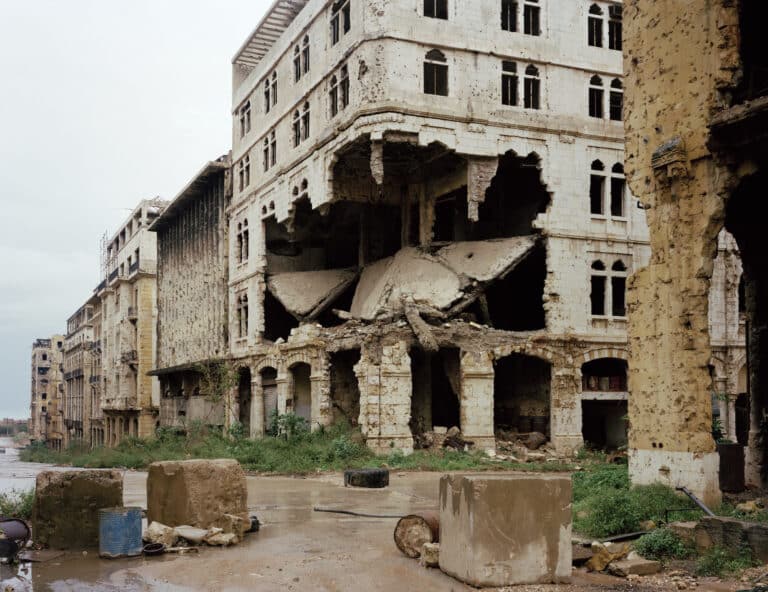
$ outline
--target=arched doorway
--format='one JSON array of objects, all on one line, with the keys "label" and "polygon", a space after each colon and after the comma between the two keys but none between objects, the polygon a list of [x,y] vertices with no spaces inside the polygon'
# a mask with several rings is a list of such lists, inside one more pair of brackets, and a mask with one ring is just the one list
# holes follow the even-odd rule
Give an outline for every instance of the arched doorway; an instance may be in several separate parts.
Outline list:
[{"label": "arched doorway", "polygon": [[628,413],[627,370],[627,362],[621,359],[611,358],[602,358],[590,361],[582,365],[582,433],[585,444],[589,447],[597,449],[616,449],[627,444],[627,424],[626,417]]},{"label": "arched doorway", "polygon": [[251,373],[249,368],[245,367],[239,369],[238,374],[238,421],[243,426],[245,434],[250,434],[251,397]]},{"label": "arched doorway", "polygon": [[763,419],[768,411],[768,308],[764,304],[768,295],[768,260],[765,256],[766,242],[761,217],[756,215],[756,207],[762,201],[768,181],[768,174],[758,173],[744,179],[727,203],[725,227],[736,239],[742,259],[746,318],[747,350],[747,365],[746,388],[750,404],[749,457],[748,482],[760,481],[763,486],[768,482],[768,446]]},{"label": "arched doorway", "polygon": [[517,431],[521,433],[536,431],[549,435],[549,427],[551,392],[551,364],[542,359],[527,355],[514,353],[497,360],[495,367],[494,384],[494,431],[507,430]]},{"label": "arched doorway", "polygon": [[305,419],[309,425],[311,422],[311,368],[309,364],[305,363],[298,363],[290,368],[292,383],[292,390],[291,394],[292,400],[292,410],[294,414]]}]

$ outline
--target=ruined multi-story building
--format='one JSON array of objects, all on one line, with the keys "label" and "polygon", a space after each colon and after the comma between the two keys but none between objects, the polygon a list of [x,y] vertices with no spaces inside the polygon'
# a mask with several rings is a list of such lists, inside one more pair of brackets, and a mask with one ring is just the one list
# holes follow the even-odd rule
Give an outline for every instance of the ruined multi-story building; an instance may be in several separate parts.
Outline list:
[{"label": "ruined multi-story building", "polygon": [[382,1],[378,0],[277,0],[233,59],[233,197],[229,212],[230,349],[242,372],[236,416],[259,436],[272,413],[296,412],[314,427],[342,419],[361,427],[369,446],[377,450],[412,449],[415,435],[436,426],[457,426],[480,447],[490,447],[498,429],[545,430],[560,451],[573,451],[586,439],[599,445],[622,442],[627,395],[626,277],[648,261],[646,215],[624,185],[622,3],[579,0]]},{"label": "ruined multi-story building", "polygon": [[104,270],[106,276],[96,290],[100,303],[101,392],[100,397],[104,442],[107,446],[113,446],[126,436],[146,437],[153,434],[158,423],[160,393],[158,379],[147,375],[153,369],[156,345],[156,235],[149,231],[149,227],[160,214],[167,202],[157,199],[141,201],[108,244],[105,255]]},{"label": "ruined multi-story building", "polygon": [[[727,398],[748,393],[750,414],[746,476],[748,482],[763,487],[768,479],[765,438],[768,379],[765,296],[768,280],[761,219],[755,212],[768,178],[768,118],[768,48],[760,27],[765,15],[765,4],[753,0],[682,3],[665,0],[636,0],[626,3],[625,58],[627,80],[627,167],[631,188],[647,208],[652,251],[650,265],[636,273],[629,296],[631,355],[630,364],[630,474],[637,484],[659,481],[688,487],[708,502],[716,503],[720,498],[718,479],[719,459],[712,436],[712,396],[724,392]],[[713,324],[713,313],[726,302],[738,301],[740,266],[743,270],[743,329],[736,314]],[[742,329],[748,346],[742,358],[728,352]],[[733,259],[734,238],[742,263],[723,267],[717,262]],[[724,380],[726,363],[737,369],[737,380]],[[725,277],[725,288],[713,288],[713,282]]]},{"label": "ruined multi-story building", "polygon": [[93,340],[89,358],[90,368],[89,388],[88,388],[85,402],[86,410],[89,420],[89,431],[87,437],[91,447],[103,446],[106,442],[101,399],[103,381],[102,372],[102,302],[95,290],[93,295],[89,302],[92,307],[92,314],[91,321]]},{"label": "ruined multi-story building", "polygon": [[64,340],[63,335],[54,335],[50,338],[35,340],[32,345],[31,362],[31,381],[30,436],[32,441],[45,443],[50,447],[57,450],[61,450],[63,442],[61,403],[63,394],[62,367]]},{"label": "ruined multi-story building", "polygon": [[228,228],[225,210],[231,197],[230,158],[226,155],[206,164],[155,220],[149,229],[157,234],[157,354],[156,369],[151,374],[160,377],[160,421],[162,426],[183,429],[192,421],[218,426],[225,425],[229,383],[225,374],[230,368],[224,362],[228,357]]},{"label": "ruined multi-story building", "polygon": [[62,419],[64,427],[64,445],[90,443],[90,414],[92,358],[94,354],[93,345],[93,305],[90,301],[78,309],[67,321],[67,332],[65,337],[63,355],[63,367],[64,391],[62,409]]}]

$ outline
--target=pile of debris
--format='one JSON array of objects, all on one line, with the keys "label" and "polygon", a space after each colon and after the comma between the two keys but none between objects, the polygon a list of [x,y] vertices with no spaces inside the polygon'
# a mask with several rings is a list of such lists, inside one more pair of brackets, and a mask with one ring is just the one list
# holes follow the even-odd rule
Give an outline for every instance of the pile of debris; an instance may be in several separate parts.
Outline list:
[{"label": "pile of debris", "polygon": [[585,565],[588,571],[604,572],[619,577],[633,578],[639,576],[646,576],[658,573],[661,569],[660,562],[645,559],[632,549],[629,543],[621,543],[611,542],[603,543],[596,541],[591,543],[590,550],[574,547],[573,558],[574,566]]},{"label": "pile of debris", "polygon": [[414,435],[414,448],[434,451],[447,448],[462,451],[468,451],[474,447],[474,442],[463,438],[460,428],[454,426],[449,429],[445,427],[435,426],[432,431],[417,431]]},{"label": "pile of debris", "polygon": [[552,460],[560,460],[557,451],[550,444],[545,434],[536,431],[523,433],[514,431],[496,430],[496,450],[493,456],[497,459],[518,462],[542,462]]},{"label": "pile of debris", "polygon": [[259,521],[253,516],[247,527],[239,517],[229,515],[230,520],[230,528],[212,527],[205,529],[186,525],[174,527],[167,526],[155,521],[150,523],[143,536],[144,542],[150,545],[162,545],[161,549],[165,552],[183,551],[191,547],[205,544],[211,546],[227,546],[239,544],[246,533],[259,531]]}]

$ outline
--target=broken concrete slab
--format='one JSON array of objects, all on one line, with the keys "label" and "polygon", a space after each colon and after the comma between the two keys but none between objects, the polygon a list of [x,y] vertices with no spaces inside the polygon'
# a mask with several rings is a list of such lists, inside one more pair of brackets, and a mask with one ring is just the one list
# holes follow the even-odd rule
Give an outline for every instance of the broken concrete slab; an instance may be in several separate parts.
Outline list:
[{"label": "broken concrete slab", "polygon": [[628,559],[612,562],[608,568],[611,574],[621,577],[627,577],[631,575],[643,576],[652,575],[660,572],[661,568],[660,562],[640,558],[635,559]]},{"label": "broken concrete slab", "polygon": [[669,523],[666,527],[679,537],[679,538],[685,542],[693,544],[695,541],[695,531],[698,523],[695,521],[688,521],[684,522],[675,522]]},{"label": "broken concrete slab", "polygon": [[218,524],[229,514],[241,518],[245,524],[249,523],[247,508],[247,491],[244,471],[237,461],[230,459],[213,460],[166,461],[151,464],[148,471],[147,486],[147,519],[171,526],[187,525],[205,529]]},{"label": "broken concrete slab", "polygon": [[148,526],[143,535],[143,540],[149,543],[157,543],[165,545],[167,547],[172,547],[177,541],[179,537],[174,528],[162,524],[158,522],[151,522]]},{"label": "broken concrete slab", "polygon": [[422,547],[419,558],[420,564],[424,567],[439,567],[439,559],[440,543],[425,543]]},{"label": "broken concrete slab", "polygon": [[488,587],[526,584],[567,582],[570,578],[572,557],[571,538],[571,480],[567,477],[551,475],[516,475],[508,476],[486,475],[444,475],[440,482],[440,515],[441,543],[439,563],[442,570],[460,580],[476,587]]},{"label": "broken concrete slab", "polygon": [[522,236],[510,238],[480,241],[457,242],[444,247],[437,252],[438,258],[447,264],[449,268],[472,279],[482,282],[487,282],[499,277],[525,259],[536,244],[536,237],[530,236]]},{"label": "broken concrete slab", "polygon": [[285,308],[292,315],[299,319],[319,313],[332,304],[335,297],[337,297],[353,283],[357,276],[356,271],[349,269],[283,273],[267,276],[267,287],[270,292]]},{"label": "broken concrete slab", "polygon": [[630,551],[630,546],[627,544],[609,543],[608,545],[598,542],[592,542],[591,549],[593,556],[586,562],[586,566],[589,571],[595,571],[600,572],[605,570],[612,562],[624,559]]},{"label": "broken concrete slab", "polygon": [[32,525],[35,542],[40,546],[58,549],[83,549],[97,547],[99,538],[99,509],[123,506],[123,477],[121,472],[112,470],[86,470],[84,471],[45,471],[37,475],[32,517]]}]

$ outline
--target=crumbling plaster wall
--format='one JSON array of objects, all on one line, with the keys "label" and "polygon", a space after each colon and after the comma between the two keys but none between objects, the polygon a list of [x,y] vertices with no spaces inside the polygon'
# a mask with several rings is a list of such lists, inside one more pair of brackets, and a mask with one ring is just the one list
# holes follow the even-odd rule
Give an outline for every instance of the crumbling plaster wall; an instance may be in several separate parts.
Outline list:
[{"label": "crumbling plaster wall", "polygon": [[719,500],[717,460],[711,435],[711,394],[708,298],[718,234],[724,222],[724,198],[730,179],[726,172],[717,168],[707,148],[709,118],[722,106],[718,88],[732,83],[738,64],[737,12],[735,3],[727,0],[682,5],[670,0],[633,0],[624,4],[626,85],[625,106],[627,169],[632,191],[646,205],[652,250],[650,265],[634,274],[629,295],[631,360],[629,364],[630,472],[636,483],[660,481],[675,485],[686,485],[708,502]]}]

